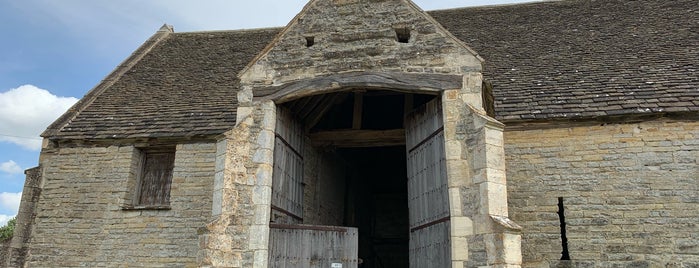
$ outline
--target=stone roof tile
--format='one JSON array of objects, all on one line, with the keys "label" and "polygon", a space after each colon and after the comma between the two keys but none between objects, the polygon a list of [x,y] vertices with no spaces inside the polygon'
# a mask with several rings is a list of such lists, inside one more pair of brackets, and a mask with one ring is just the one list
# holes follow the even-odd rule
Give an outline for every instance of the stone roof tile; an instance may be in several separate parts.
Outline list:
[{"label": "stone roof tile", "polygon": [[259,30],[218,32],[172,33],[160,42],[112,85],[93,100],[91,104],[83,110],[56,134],[48,137],[101,139],[110,138],[138,138],[207,136],[221,134],[235,125],[238,87],[237,73],[278,33],[279,29],[261,29]]},{"label": "stone roof tile", "polygon": [[[600,116],[600,111],[608,111],[605,115],[631,114],[655,112],[638,108],[645,107],[672,106],[662,112],[695,110],[696,103],[679,102],[677,98],[695,96],[699,93],[697,66],[699,37],[696,23],[699,19],[699,10],[694,0],[664,1],[649,0],[637,1],[607,0],[573,0],[500,6],[455,9],[429,12],[443,26],[478,52],[485,60],[484,78],[493,84],[497,119],[507,122],[533,118],[554,118],[566,113],[556,109],[546,109],[558,104],[585,102],[584,111],[569,116],[580,118]],[[504,105],[508,103],[527,103],[530,108]],[[672,92],[672,98],[665,97]]]},{"label": "stone roof tile", "polygon": [[[699,32],[697,28],[699,13],[695,0],[662,1],[658,0],[623,1],[619,0],[572,0],[498,6],[454,9],[428,12],[448,30],[475,50],[486,60],[484,76],[494,87],[496,118],[506,123],[530,120],[581,119],[604,116],[697,111],[699,92],[698,57]],[[159,40],[146,42],[155,43],[151,50],[142,47],[133,54],[147,51],[129,68],[120,67],[102,83],[96,93],[88,93],[77,109],[72,109],[45,132],[43,137],[75,139],[182,137],[210,136],[223,133],[235,125],[238,86],[237,73],[274,38],[281,28],[216,32],[172,33]]]}]

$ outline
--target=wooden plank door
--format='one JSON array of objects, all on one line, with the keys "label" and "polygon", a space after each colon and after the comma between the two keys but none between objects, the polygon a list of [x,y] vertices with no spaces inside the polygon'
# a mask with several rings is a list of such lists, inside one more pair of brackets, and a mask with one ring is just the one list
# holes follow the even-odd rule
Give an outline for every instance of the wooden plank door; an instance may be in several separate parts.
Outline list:
[{"label": "wooden plank door", "polygon": [[280,268],[329,268],[333,267],[344,268],[357,268],[359,263],[358,256],[358,228],[346,227],[302,225],[288,225],[270,224],[270,242],[269,267]]},{"label": "wooden plank door", "polygon": [[410,267],[451,267],[450,219],[444,138],[442,109],[440,98],[436,98],[407,115],[406,120],[406,141],[408,176],[408,196],[410,231],[409,251],[410,255]]},{"label": "wooden plank door", "polygon": [[279,106],[277,113],[275,137],[274,163],[272,194],[272,203],[273,221],[270,225],[269,260],[270,267],[281,268],[325,268],[329,267],[352,268],[358,267],[358,228],[343,227],[303,225],[303,190],[304,162],[303,156],[304,144],[304,128],[289,110]]},{"label": "wooden plank door", "polygon": [[277,117],[275,139],[273,180],[272,193],[272,209],[285,216],[281,223],[301,223],[303,218],[303,154],[304,138],[303,127],[287,109],[280,107],[277,113]]}]

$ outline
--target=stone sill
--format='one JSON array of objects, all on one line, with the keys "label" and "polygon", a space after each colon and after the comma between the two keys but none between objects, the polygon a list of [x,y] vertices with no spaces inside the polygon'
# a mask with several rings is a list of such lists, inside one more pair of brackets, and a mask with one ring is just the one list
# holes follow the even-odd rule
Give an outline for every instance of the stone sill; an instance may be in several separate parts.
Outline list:
[{"label": "stone sill", "polygon": [[126,211],[131,210],[171,210],[171,208],[169,205],[151,206],[137,206],[129,205],[125,205],[121,207],[121,209]]}]

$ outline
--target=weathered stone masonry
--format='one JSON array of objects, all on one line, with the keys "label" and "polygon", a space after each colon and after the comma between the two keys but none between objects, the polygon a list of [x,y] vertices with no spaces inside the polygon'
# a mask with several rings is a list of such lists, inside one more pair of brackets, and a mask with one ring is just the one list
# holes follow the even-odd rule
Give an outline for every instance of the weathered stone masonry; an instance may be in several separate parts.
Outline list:
[{"label": "weathered stone masonry", "polygon": [[512,218],[524,227],[522,246],[525,267],[553,267],[561,258],[562,247],[557,198],[563,197],[568,243],[572,263],[584,267],[696,267],[699,263],[699,211],[697,207],[699,203],[699,124],[695,121],[658,120],[629,124],[612,124],[505,132],[510,211]]},{"label": "weathered stone masonry", "polygon": [[[432,11],[427,15],[406,0],[314,0],[285,28],[187,33],[177,33],[167,24],[41,135],[48,146],[41,152],[40,167],[28,171],[16,234],[0,266],[19,267],[26,256],[27,266],[269,267],[270,222],[342,225],[341,206],[352,203],[341,200],[343,163],[329,148],[306,146],[300,154],[304,159],[304,218],[291,220],[270,213],[275,156],[275,120],[281,118],[280,105],[303,114],[297,105],[323,102],[318,99],[359,93],[431,95],[441,100],[446,170],[448,195],[449,215],[436,224],[450,241],[439,246],[451,249],[447,264],[431,266],[517,268],[523,259],[523,267],[699,267],[698,185],[699,93],[696,89],[696,1],[571,0]],[[170,209],[138,210],[131,208],[142,145],[177,145]],[[504,125],[484,114],[481,92],[484,82],[493,90],[494,114]],[[315,129],[305,138],[308,144],[320,130],[331,134],[337,129]],[[309,128],[313,120],[298,118]]]},{"label": "weathered stone masonry", "polygon": [[0,265],[5,266],[5,263],[2,263],[9,260],[9,256],[10,244],[11,240],[10,239],[0,242]]},{"label": "weathered stone masonry", "polygon": [[169,210],[124,210],[125,205],[130,204],[133,193],[129,191],[134,183],[138,150],[132,146],[87,147],[45,149],[42,154],[43,188],[38,204],[35,227],[30,246],[28,265],[41,267],[54,266],[71,266],[112,267],[129,263],[153,267],[172,266],[195,267],[198,247],[197,229],[204,225],[211,212],[211,191],[214,173],[215,143],[177,144]]},{"label": "weathered stone masonry", "polygon": [[219,141],[216,160],[216,176],[214,186],[214,198],[212,218],[200,232],[201,247],[198,255],[200,267],[266,267],[269,230],[271,189],[272,181],[274,134],[276,107],[273,103],[269,102],[256,109],[239,108],[238,112],[239,116],[242,110],[246,110],[244,117],[239,118],[237,127],[226,133],[224,138]]},{"label": "weathered stone masonry", "polygon": [[41,167],[35,167],[25,171],[26,178],[24,187],[23,188],[21,204],[16,218],[17,220],[12,239],[7,241],[7,254],[5,258],[0,258],[0,260],[5,260],[5,264],[0,261],[0,265],[6,265],[10,267],[20,267],[24,262],[28,253],[29,248],[28,243],[31,238],[31,234],[36,213],[37,203],[41,193],[41,184],[42,180]]},{"label": "weathered stone masonry", "polygon": [[[334,74],[346,72],[371,72],[392,73],[399,78],[401,73],[449,74],[459,82],[460,88],[431,88],[443,92],[447,121],[445,127],[448,167],[450,171],[451,228],[453,264],[457,267],[468,265],[519,264],[519,249],[519,237],[515,230],[510,236],[502,234],[502,222],[490,218],[491,214],[507,223],[507,204],[496,200],[505,200],[504,173],[495,160],[502,156],[501,125],[494,121],[488,124],[482,110],[480,60],[474,53],[409,3],[398,1],[367,2],[359,1],[312,1],[290,24],[240,75],[242,88],[238,95],[237,125],[228,135],[221,148],[229,148],[220,156],[215,195],[214,214],[221,213],[207,227],[202,237],[205,246],[200,254],[202,265],[222,267],[266,267],[267,245],[269,241],[269,213],[275,112],[276,104],[271,101],[323,93],[313,86],[290,91],[257,90],[271,86],[280,87],[288,83],[313,83],[314,78],[325,76],[332,80]],[[395,30],[400,28],[409,30],[412,36],[408,44],[398,42]],[[463,210],[461,204],[467,200],[476,201],[475,210]],[[371,88],[372,83],[364,80],[355,80],[347,83]],[[468,142],[458,140],[456,135],[473,135]],[[465,188],[475,192],[462,197],[461,190]],[[306,40],[312,36],[315,44],[308,46]],[[473,226],[475,219],[487,224]],[[388,80],[388,87],[401,82]],[[476,247],[468,246],[470,238]],[[417,92],[423,88],[411,88]]]}]

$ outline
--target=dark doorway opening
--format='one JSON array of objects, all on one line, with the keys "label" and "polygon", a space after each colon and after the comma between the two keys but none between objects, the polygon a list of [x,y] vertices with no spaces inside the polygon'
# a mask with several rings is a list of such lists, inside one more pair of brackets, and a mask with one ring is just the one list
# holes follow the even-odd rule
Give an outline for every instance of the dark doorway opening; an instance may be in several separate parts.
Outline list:
[{"label": "dark doorway opening", "polygon": [[338,153],[348,161],[353,171],[347,187],[346,225],[359,228],[359,258],[364,262],[359,267],[366,268],[393,267],[409,267],[409,253],[408,249],[409,233],[405,146],[392,146],[390,147],[354,148],[339,149]]},{"label": "dark doorway opening", "polygon": [[[277,131],[295,133],[303,132],[306,149],[299,149],[304,155],[300,157],[303,161],[303,198],[299,199],[303,206],[303,216],[287,221],[283,212],[274,214],[272,221],[315,226],[339,226],[358,230],[356,247],[346,250],[361,260],[360,268],[409,267],[412,253],[417,259],[433,248],[410,249],[411,229],[408,194],[408,168],[406,146],[406,117],[435,99],[438,95],[418,94],[381,90],[352,89],[325,94],[309,96],[284,103],[282,108],[290,113],[289,120],[278,123]],[[275,174],[291,174],[285,170],[288,165],[275,169]],[[285,189],[296,189],[292,187],[279,187],[278,193],[286,193]],[[297,123],[302,126],[292,131],[286,130]],[[335,248],[327,251],[342,251]],[[417,188],[413,185],[413,190],[425,190]],[[284,113],[278,111],[278,117]],[[286,162],[274,160],[281,164]]]}]

